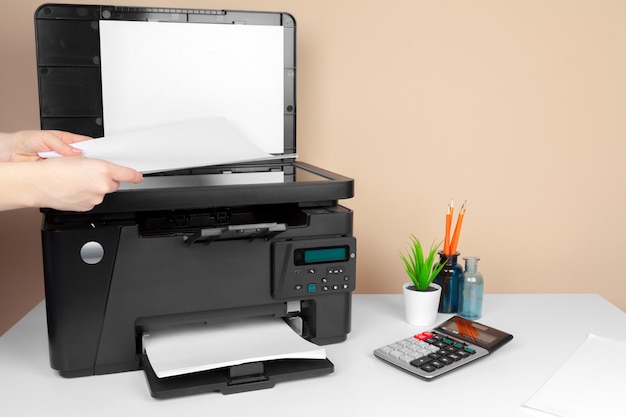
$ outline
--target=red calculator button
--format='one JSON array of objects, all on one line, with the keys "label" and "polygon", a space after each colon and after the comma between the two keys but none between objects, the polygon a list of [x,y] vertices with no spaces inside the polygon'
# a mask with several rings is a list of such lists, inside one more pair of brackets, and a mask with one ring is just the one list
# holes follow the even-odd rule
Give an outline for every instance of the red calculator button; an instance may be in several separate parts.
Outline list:
[{"label": "red calculator button", "polygon": [[433,334],[429,332],[424,332],[414,336],[414,338],[419,339],[417,340],[423,341],[429,339],[433,337]]}]

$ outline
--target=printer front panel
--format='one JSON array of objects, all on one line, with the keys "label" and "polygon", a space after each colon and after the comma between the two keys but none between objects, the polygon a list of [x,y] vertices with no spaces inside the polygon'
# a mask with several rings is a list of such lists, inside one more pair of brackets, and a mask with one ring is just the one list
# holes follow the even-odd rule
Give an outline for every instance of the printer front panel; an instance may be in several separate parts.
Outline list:
[{"label": "printer front panel", "polygon": [[[43,230],[46,290],[46,296],[51,307],[48,318],[51,358],[57,358],[51,364],[65,376],[76,376],[133,370],[141,367],[141,333],[151,329],[172,327],[200,322],[210,323],[263,315],[286,316],[301,315],[303,323],[303,337],[320,344],[343,341],[350,330],[351,293],[354,288],[355,248],[352,234],[352,211],[342,208],[303,210],[307,219],[304,223],[271,237],[232,239],[187,244],[185,238],[179,234],[142,237],[137,224],[68,226],[58,229]],[[285,283],[285,273],[293,273],[291,269],[279,271],[272,265],[293,263],[299,248],[321,248],[346,248],[350,258],[342,270],[350,274],[349,286],[333,292],[307,290],[296,294],[278,289],[277,282]],[[80,255],[80,248],[89,242],[97,242],[102,248],[102,259],[89,265]],[[301,304],[300,312],[288,311],[287,304],[295,301]],[[314,258],[336,252],[313,252]],[[64,305],[67,299],[83,300]],[[290,253],[284,252],[286,245],[294,248]],[[75,286],[76,281],[83,282],[83,287]]]}]

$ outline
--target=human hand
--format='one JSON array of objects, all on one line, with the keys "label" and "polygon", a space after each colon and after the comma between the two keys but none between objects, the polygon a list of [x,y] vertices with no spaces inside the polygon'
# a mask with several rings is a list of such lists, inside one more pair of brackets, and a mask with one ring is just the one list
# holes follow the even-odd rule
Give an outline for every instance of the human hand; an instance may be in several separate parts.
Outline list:
[{"label": "human hand", "polygon": [[12,161],[16,162],[41,160],[37,152],[54,151],[64,156],[80,155],[82,151],[69,145],[69,144],[91,139],[86,136],[78,135],[63,131],[47,130],[33,130],[29,131],[21,131],[10,133],[0,134],[0,161]]},{"label": "human hand", "polygon": [[41,204],[42,207],[53,207],[61,210],[82,211],[88,211],[103,201],[105,195],[118,190],[121,182],[140,183],[143,179],[143,175],[132,168],[125,167],[101,160],[78,157],[70,157],[68,158],[54,158],[36,163],[45,169],[49,176],[46,182],[46,200],[50,204]]},{"label": "human hand", "polygon": [[132,168],[125,167],[102,160],[88,158],[80,156],[53,158],[31,163],[8,164],[14,169],[21,169],[21,189],[17,190],[21,195],[30,198],[22,206],[55,208],[59,210],[74,211],[88,211],[102,202],[106,194],[119,190],[120,182],[140,183],[143,179],[143,175]]}]

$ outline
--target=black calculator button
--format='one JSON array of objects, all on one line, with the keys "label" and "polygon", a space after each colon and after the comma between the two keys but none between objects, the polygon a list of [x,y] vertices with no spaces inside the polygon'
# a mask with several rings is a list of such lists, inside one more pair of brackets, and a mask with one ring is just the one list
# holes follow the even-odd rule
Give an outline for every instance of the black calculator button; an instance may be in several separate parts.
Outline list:
[{"label": "black calculator button", "polygon": [[416,367],[423,367],[423,365],[427,364],[432,361],[432,359],[426,356],[424,356],[419,358],[418,358],[410,362],[410,364]]},{"label": "black calculator button", "polygon": [[448,357],[443,357],[439,359],[440,362],[446,364],[444,365],[448,365],[454,362],[454,360]]},{"label": "black calculator button", "polygon": [[463,358],[459,355],[455,353],[448,355],[447,358],[454,360],[452,361],[457,361],[462,359]]},{"label": "black calculator button", "polygon": [[428,373],[435,371],[437,369],[436,367],[431,365],[432,364],[427,364],[422,366],[419,368],[426,372],[430,372]]},{"label": "black calculator button", "polygon": [[428,365],[432,366],[438,369],[442,368],[446,365],[445,364],[437,360],[431,361]]},{"label": "black calculator button", "polygon": [[439,346],[442,344],[442,338],[436,335],[431,338],[426,340],[427,343],[433,344]]},{"label": "black calculator button", "polygon": [[470,354],[464,350],[461,350],[455,353],[455,354],[461,357],[461,358],[465,358],[471,355]]},{"label": "black calculator button", "polygon": [[444,355],[442,355],[438,353],[432,353],[428,355],[428,357],[434,360],[436,360],[442,357]]}]

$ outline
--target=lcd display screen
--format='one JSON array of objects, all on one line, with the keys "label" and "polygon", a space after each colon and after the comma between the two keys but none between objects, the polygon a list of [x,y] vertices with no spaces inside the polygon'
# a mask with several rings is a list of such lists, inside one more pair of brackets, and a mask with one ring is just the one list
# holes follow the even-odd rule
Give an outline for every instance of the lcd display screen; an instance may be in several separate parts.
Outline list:
[{"label": "lcd display screen", "polygon": [[294,254],[294,261],[296,265],[302,265],[333,262],[344,262],[348,260],[348,256],[349,250],[348,246],[341,246],[339,247],[313,248],[297,249]]}]

